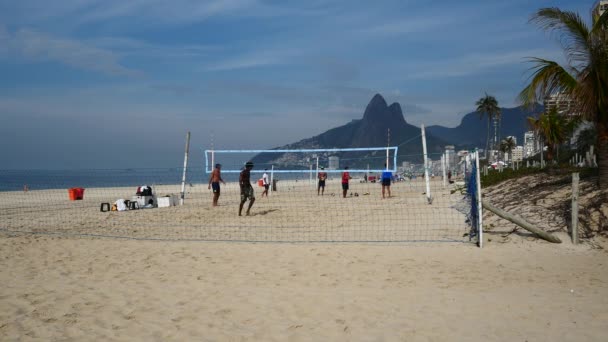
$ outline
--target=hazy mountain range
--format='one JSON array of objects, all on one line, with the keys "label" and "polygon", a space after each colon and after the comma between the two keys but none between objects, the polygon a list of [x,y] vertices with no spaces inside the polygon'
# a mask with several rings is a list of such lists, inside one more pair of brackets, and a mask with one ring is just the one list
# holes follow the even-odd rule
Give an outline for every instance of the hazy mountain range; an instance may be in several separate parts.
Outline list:
[{"label": "hazy mountain range", "polygon": [[[427,132],[442,139],[460,147],[467,148],[479,147],[480,148],[485,148],[485,144],[487,131],[487,117],[480,121],[480,116],[478,112],[472,112],[465,115],[459,125],[453,128],[449,128],[437,125],[427,127]],[[502,117],[500,130],[502,139],[508,136],[515,136],[517,139],[517,144],[522,145],[525,132],[530,130],[526,118],[530,116],[534,116],[544,110],[543,105],[538,105],[532,112],[523,107],[507,108],[501,108],[501,113]]]},{"label": "hazy mountain range", "polygon": [[[316,136],[278,147],[273,149],[313,149],[328,148],[373,147],[393,146],[398,145],[398,159],[418,162],[422,160],[422,144],[420,127],[409,124],[405,119],[399,103],[387,104],[385,100],[380,94],[376,94],[370,101],[365,110],[362,119],[352,121],[342,126],[336,127]],[[461,122],[457,127],[451,128],[435,125],[426,128],[427,150],[431,159],[438,159],[444,150],[446,145],[455,145],[457,149],[467,149],[477,147],[483,148],[485,144],[487,128],[487,118],[480,120],[478,112],[472,112],[464,116]],[[528,130],[526,121],[526,117],[534,115],[520,107],[514,108],[502,108],[501,136],[505,137],[511,135],[516,136],[519,145],[523,140],[524,132]],[[272,165],[307,168],[309,163],[304,160],[308,155],[285,153],[261,153],[252,160],[258,165]],[[348,162],[341,162],[341,167],[348,163],[351,167],[362,167],[366,164],[375,164],[371,167],[383,167],[384,158],[381,152],[349,152],[330,155],[336,155]],[[390,143],[388,139],[388,132],[390,128]],[[539,112],[543,107],[535,109]],[[324,155],[319,157],[328,157]]]}]

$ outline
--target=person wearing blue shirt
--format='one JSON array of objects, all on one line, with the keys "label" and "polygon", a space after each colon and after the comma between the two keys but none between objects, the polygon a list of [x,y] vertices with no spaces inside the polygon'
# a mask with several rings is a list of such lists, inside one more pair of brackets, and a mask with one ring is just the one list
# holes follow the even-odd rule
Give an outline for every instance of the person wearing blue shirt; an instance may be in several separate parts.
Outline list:
[{"label": "person wearing blue shirt", "polygon": [[386,164],[384,164],[385,169],[382,173],[381,181],[382,185],[382,197],[384,200],[385,196],[385,190],[387,190],[389,199],[391,196],[391,191],[390,189],[392,176],[392,172],[388,169]]}]

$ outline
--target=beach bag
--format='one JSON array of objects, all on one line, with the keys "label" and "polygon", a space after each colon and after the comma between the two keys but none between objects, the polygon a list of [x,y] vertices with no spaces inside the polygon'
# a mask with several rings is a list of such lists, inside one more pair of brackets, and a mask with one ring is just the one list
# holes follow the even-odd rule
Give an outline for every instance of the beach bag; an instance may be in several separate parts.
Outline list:
[{"label": "beach bag", "polygon": [[152,196],[152,188],[149,186],[145,185],[137,188],[136,195],[141,196]]},{"label": "beach bag", "polygon": [[113,207],[116,206],[116,210],[119,211],[124,211],[128,210],[128,208],[125,202],[127,202],[123,199],[119,199],[114,203]]}]

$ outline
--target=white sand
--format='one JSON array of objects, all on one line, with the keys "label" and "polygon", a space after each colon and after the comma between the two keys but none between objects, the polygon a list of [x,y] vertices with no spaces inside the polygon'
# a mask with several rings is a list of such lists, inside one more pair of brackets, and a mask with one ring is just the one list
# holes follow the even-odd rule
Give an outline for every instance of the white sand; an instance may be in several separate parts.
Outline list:
[{"label": "white sand", "polygon": [[37,235],[13,236],[0,233],[0,341],[55,340],[98,341],[203,340],[208,341],[231,340],[281,341],[285,340],[320,341],[351,340],[464,341],[605,341],[608,333],[608,259],[605,250],[592,250],[584,246],[556,245],[540,242],[492,245],[482,249],[466,244],[314,244],[163,242],[84,238],[60,238]]},{"label": "white sand", "polygon": [[[424,192],[424,181],[393,183],[391,198],[383,200],[379,183],[361,183],[357,180],[352,180],[347,199],[343,198],[339,180],[328,181],[325,196],[317,196],[316,187],[307,182],[280,181],[278,191],[265,198],[261,198],[262,188],[255,187],[256,201],[249,217],[237,217],[240,198],[238,185],[234,184],[223,186],[218,208],[211,208],[212,195],[205,185],[198,184],[188,187],[184,206],[119,212],[100,212],[101,202],[113,202],[119,198],[130,199],[136,188],[100,188],[86,189],[83,201],[68,201],[67,190],[48,190],[0,193],[0,228],[23,232],[45,232],[152,239],[188,240],[271,241],[409,241],[420,240],[443,241],[469,241],[464,235],[469,231],[465,213],[457,209],[467,203],[460,193],[451,193],[450,188],[442,188],[440,181],[433,181],[433,206],[428,205]],[[179,193],[179,186],[154,186],[157,196]]]},{"label": "white sand", "polygon": [[[509,243],[486,243],[483,250],[470,243],[302,243],[298,244],[180,241],[170,239],[243,238],[271,241],[307,241],[316,239],[373,240],[379,237],[401,239],[458,238],[467,229],[454,205],[460,203],[458,196],[434,183],[435,202],[430,207],[424,199],[422,182],[396,184],[393,188],[395,198],[381,201],[379,185],[353,183],[353,191],[370,195],[344,199],[337,196],[318,198],[309,185],[281,183],[279,192],[267,199],[258,198],[251,217],[237,217],[238,193],[235,186],[225,188],[218,208],[210,208],[211,196],[205,186],[190,187],[186,206],[114,213],[99,213],[99,201],[131,196],[133,188],[87,189],[84,201],[69,202],[65,190],[0,193],[0,341],[56,340],[96,341],[101,340],[141,341],[228,340],[376,341],[389,340],[426,341],[464,340],[539,341],[605,341],[608,334],[608,253],[585,244],[573,247],[562,232],[562,245],[553,245],[526,235],[513,235]],[[176,188],[157,187],[158,194],[175,193]],[[114,236],[119,238],[93,238],[82,234]],[[339,185],[332,182],[329,192],[337,192]]]}]

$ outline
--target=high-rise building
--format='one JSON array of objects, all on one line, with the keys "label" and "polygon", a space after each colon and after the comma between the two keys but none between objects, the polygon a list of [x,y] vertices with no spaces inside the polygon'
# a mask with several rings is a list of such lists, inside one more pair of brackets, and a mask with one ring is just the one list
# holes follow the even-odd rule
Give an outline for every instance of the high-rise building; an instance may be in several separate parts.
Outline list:
[{"label": "high-rise building", "polygon": [[592,14],[594,18],[596,18],[600,16],[606,11],[608,11],[608,0],[598,0],[594,5],[592,9]]},{"label": "high-rise building", "polygon": [[456,166],[457,161],[457,157],[455,151],[455,147],[452,145],[446,145],[445,147],[445,151],[447,167],[450,170],[454,169]]},{"label": "high-rise building", "polygon": [[538,153],[538,143],[537,134],[533,131],[529,131],[524,133],[524,140],[523,153],[525,158],[531,157],[532,156]]},{"label": "high-rise building", "polygon": [[549,96],[545,98],[544,102],[545,112],[549,112],[553,109],[557,109],[558,114],[566,116],[575,116],[579,114],[575,111],[576,104],[569,96],[563,93],[559,92]]},{"label": "high-rise building", "polygon": [[523,160],[524,154],[524,147],[522,146],[517,146],[510,152],[511,161],[518,162]]},{"label": "high-rise building", "polygon": [[338,170],[339,168],[339,157],[337,156],[331,156],[327,159],[329,159],[328,168],[330,170]]}]

